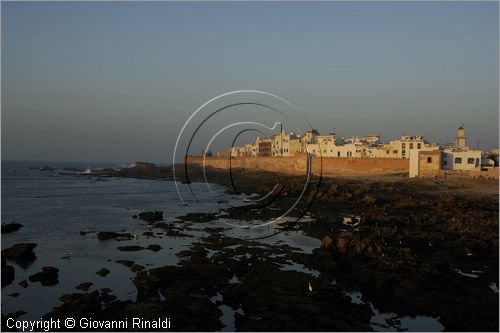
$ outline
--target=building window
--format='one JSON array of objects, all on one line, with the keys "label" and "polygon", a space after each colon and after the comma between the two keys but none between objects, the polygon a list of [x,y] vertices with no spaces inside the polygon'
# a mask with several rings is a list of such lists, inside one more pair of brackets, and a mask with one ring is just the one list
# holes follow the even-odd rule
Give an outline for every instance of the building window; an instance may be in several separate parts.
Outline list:
[{"label": "building window", "polygon": [[393,150],[393,154],[397,154],[398,152],[398,150]]},{"label": "building window", "polygon": [[405,149],[406,148],[406,144],[404,143],[402,143],[402,149]]},{"label": "building window", "polygon": [[402,150],[402,156],[405,156],[405,150]]},{"label": "building window", "polygon": [[445,159],[443,162],[443,166],[447,166],[447,162]]},{"label": "building window", "polygon": [[325,148],[324,151],[325,154],[327,152]]},{"label": "building window", "polygon": [[386,154],[389,154],[391,152],[388,150],[386,150]]},{"label": "building window", "polygon": [[421,149],[421,143],[417,143],[417,149]]},{"label": "building window", "polygon": [[475,160],[474,158],[468,158],[467,161],[468,164],[474,164]]},{"label": "building window", "polygon": [[460,157],[456,157],[454,161],[455,164],[461,164],[462,162],[462,158]]},{"label": "building window", "polygon": [[340,151],[337,152],[337,157],[340,157],[341,155]]},{"label": "building window", "polygon": [[414,147],[413,143],[410,143],[409,146],[410,149],[413,149]]},{"label": "building window", "polygon": [[427,157],[427,163],[432,163],[432,157]]},{"label": "building window", "polygon": [[348,151],[350,152],[347,152],[347,157],[352,157],[352,152]]}]

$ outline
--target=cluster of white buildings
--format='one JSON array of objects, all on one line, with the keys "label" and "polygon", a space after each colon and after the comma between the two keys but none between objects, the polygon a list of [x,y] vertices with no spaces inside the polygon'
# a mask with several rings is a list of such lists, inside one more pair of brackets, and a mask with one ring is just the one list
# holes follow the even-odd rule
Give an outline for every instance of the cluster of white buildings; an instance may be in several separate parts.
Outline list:
[{"label": "cluster of white buildings", "polygon": [[[428,142],[421,136],[405,136],[387,143],[381,143],[379,135],[371,134],[366,134],[362,137],[339,137],[333,133],[322,135],[317,130],[311,130],[300,136],[290,133],[282,132],[269,138],[262,138],[258,137],[254,143],[246,144],[242,147],[233,147],[225,154],[229,154],[233,157],[247,156],[262,157],[270,157],[279,156],[290,157],[300,153],[307,153],[316,156],[338,158],[387,158],[410,159],[410,164],[415,164],[422,152],[439,152],[439,169],[444,170],[471,170],[480,171],[482,167],[493,167],[494,161],[484,158],[481,150],[468,148],[464,129],[461,125],[457,130],[455,145],[441,146]],[[431,155],[427,160],[435,165]]]}]

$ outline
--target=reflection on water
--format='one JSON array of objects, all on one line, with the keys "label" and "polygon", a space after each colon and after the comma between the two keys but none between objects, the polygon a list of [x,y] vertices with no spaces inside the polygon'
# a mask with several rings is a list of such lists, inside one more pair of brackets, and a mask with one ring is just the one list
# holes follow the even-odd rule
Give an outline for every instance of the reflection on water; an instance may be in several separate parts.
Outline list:
[{"label": "reflection on water", "polygon": [[452,269],[457,272],[460,275],[471,278],[476,278],[480,277],[476,274],[471,274],[474,273],[482,273],[482,271],[474,271],[473,269],[472,273],[466,273],[457,268]]},{"label": "reflection on water", "polygon": [[373,330],[378,331],[414,331],[427,332],[444,331],[444,326],[439,322],[439,318],[435,318],[427,316],[418,316],[414,317],[406,316],[399,317],[396,313],[385,313],[381,312],[370,302],[364,302],[362,299],[363,297],[361,292],[357,290],[353,291],[347,291],[343,290],[344,294],[350,297],[353,304],[369,304],[374,314],[370,320],[370,324]]}]

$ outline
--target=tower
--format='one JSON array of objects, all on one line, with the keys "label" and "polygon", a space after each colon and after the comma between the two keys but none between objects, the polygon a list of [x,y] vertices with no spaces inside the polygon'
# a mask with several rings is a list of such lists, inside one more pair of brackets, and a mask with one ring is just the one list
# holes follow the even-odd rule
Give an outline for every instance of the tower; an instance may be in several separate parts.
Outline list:
[{"label": "tower", "polygon": [[455,146],[460,147],[467,147],[467,143],[464,129],[462,124],[457,130],[457,132],[455,142]]}]

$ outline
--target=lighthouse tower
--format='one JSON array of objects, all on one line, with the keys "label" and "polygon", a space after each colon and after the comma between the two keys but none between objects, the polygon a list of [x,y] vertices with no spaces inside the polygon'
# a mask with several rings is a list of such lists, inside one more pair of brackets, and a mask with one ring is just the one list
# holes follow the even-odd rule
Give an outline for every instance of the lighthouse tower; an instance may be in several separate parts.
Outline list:
[{"label": "lighthouse tower", "polygon": [[465,133],[463,126],[460,126],[457,130],[455,142],[455,146],[460,147],[462,148],[467,147],[467,143]]}]

